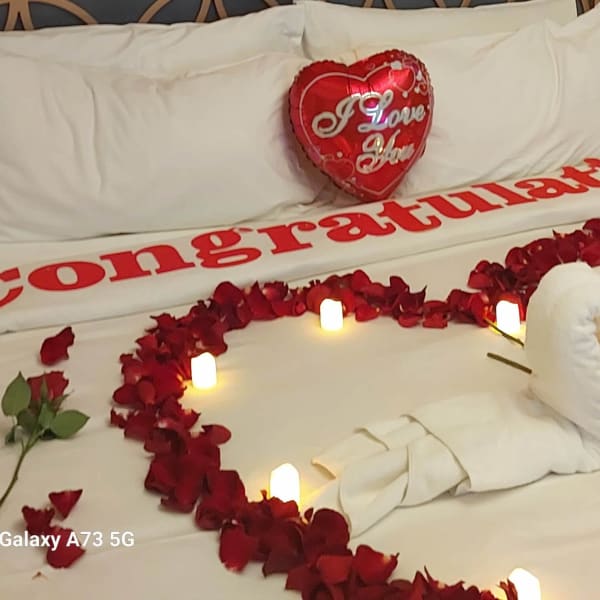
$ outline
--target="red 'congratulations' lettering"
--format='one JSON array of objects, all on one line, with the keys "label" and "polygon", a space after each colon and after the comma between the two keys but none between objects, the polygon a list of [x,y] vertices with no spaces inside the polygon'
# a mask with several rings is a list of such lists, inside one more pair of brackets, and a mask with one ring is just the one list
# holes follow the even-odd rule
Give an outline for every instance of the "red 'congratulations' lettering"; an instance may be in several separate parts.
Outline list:
[{"label": "red 'congratulations' lettering", "polygon": [[[558,177],[529,178],[515,182],[511,187],[498,183],[482,183],[468,189],[423,197],[406,206],[395,200],[389,200],[379,203],[381,210],[373,214],[357,210],[337,213],[323,217],[317,222],[306,220],[258,228],[238,227],[213,231],[197,235],[188,242],[195,253],[193,259],[187,259],[174,247],[168,244],[158,244],[138,249],[101,254],[97,261],[81,260],[64,261],[36,267],[27,275],[26,280],[31,287],[48,292],[66,292],[96,285],[107,278],[109,282],[114,283],[192,268],[223,269],[252,262],[259,259],[265,251],[274,255],[313,248],[309,234],[324,230],[327,238],[336,243],[350,243],[369,237],[387,236],[399,232],[419,233],[439,228],[446,219],[456,220],[508,207],[583,193],[593,188],[600,188],[600,180],[593,176],[600,171],[600,158],[587,158],[583,168],[565,166]],[[0,273],[0,286],[5,284],[7,288],[4,295],[0,295],[0,308],[9,305],[20,297],[24,290],[20,268],[11,268]],[[270,247],[260,248],[243,239],[247,235],[267,241]]]}]

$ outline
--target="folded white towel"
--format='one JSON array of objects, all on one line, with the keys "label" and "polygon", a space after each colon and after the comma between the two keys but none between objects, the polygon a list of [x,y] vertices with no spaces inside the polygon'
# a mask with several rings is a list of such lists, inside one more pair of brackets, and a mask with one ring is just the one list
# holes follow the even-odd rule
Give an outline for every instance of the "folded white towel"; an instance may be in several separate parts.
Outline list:
[{"label": "folded white towel", "polygon": [[534,371],[530,381],[530,387],[533,394],[594,437],[600,439],[600,345],[599,341],[600,307],[600,275],[593,269],[582,262],[556,266],[544,277],[529,303],[527,321],[526,351],[528,366]]},{"label": "folded white towel", "polygon": [[[493,393],[458,396],[429,404],[399,418],[371,424],[312,460],[337,477],[317,496],[316,505],[338,508],[349,518],[353,537],[360,534],[397,507],[421,504],[447,492],[456,494],[504,489],[532,482],[550,473],[567,474],[592,471],[600,468],[600,436],[592,435],[594,428],[600,425],[600,391],[593,397],[594,385],[570,381],[578,377],[600,382],[600,373],[587,373],[597,355],[596,370],[600,372],[600,348],[596,334],[595,317],[600,315],[600,278],[587,267],[571,265],[572,269],[561,266],[545,277],[530,302],[526,345],[531,363],[543,367],[542,373],[531,378],[531,390],[520,394]],[[570,356],[584,351],[587,358]],[[563,319],[559,327],[554,327],[557,318]],[[546,376],[551,384],[542,384]]]}]

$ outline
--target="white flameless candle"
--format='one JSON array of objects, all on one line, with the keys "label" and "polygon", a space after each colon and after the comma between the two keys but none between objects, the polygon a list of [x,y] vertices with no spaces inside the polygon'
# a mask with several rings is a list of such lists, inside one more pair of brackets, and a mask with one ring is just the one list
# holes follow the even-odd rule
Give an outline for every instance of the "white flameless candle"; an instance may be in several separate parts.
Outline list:
[{"label": "white flameless candle", "polygon": [[298,470],[292,464],[284,463],[271,472],[269,489],[271,497],[276,497],[285,502],[293,499],[298,505],[300,498],[300,478]]},{"label": "white flameless candle", "polygon": [[519,304],[505,300],[500,300],[496,306],[496,326],[502,331],[511,335],[515,335],[520,333],[521,325]]},{"label": "white flameless candle", "polygon": [[195,388],[204,389],[210,388],[216,385],[217,380],[216,363],[214,356],[208,352],[206,352],[191,358],[191,363],[192,383]]},{"label": "white flameless candle", "polygon": [[519,600],[541,600],[542,596],[539,580],[532,574],[526,570],[521,568],[517,568],[510,574],[508,578],[514,585],[517,590]]},{"label": "white flameless candle", "polygon": [[343,328],[343,309],[342,302],[331,299],[324,299],[320,306],[320,322],[322,330],[331,331],[337,331]]}]

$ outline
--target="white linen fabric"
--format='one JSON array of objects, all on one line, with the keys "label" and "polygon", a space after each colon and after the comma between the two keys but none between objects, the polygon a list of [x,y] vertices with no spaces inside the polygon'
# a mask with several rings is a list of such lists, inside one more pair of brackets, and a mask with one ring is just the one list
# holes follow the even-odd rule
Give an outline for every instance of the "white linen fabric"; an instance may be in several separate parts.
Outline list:
[{"label": "white linen fabric", "polygon": [[339,5],[334,3],[308,0],[296,0],[296,4],[301,4],[305,11],[305,25],[303,44],[307,56],[315,60],[327,59],[353,48],[372,45],[402,48],[408,43],[430,42],[490,33],[515,31],[523,27],[546,19],[559,24],[565,24],[577,18],[576,3],[570,0],[535,0],[455,9],[439,8],[408,10],[367,9]]},{"label": "white linen fabric", "polygon": [[[400,46],[423,61],[430,73],[435,99],[435,108],[425,152],[410,170],[393,196],[418,194],[490,180],[518,177],[544,172],[570,162],[577,162],[600,151],[600,125],[596,107],[600,105],[600,79],[597,74],[600,51],[600,10],[596,8],[563,27],[547,21],[538,23],[509,34],[504,33],[455,39],[430,44],[404,43]],[[384,43],[360,48],[342,55],[342,62],[351,63],[388,48]]]},{"label": "white linen fabric", "polygon": [[3,84],[0,105],[0,240],[71,239],[115,233],[167,230],[235,223],[260,216],[277,207],[312,201],[320,189],[321,179],[311,177],[312,170],[295,143],[283,108],[287,91],[297,71],[308,63],[305,59],[282,54],[268,54],[208,73],[181,78],[153,79],[109,70],[75,67],[29,59],[4,53],[0,55]]},{"label": "white linen fabric", "polygon": [[600,313],[600,274],[585,264],[568,264],[555,267],[543,278],[528,307],[526,343],[525,347],[528,363],[533,372],[530,386],[533,393],[539,398],[596,438],[600,438],[600,343],[599,339]]},{"label": "white linen fabric", "polygon": [[335,445],[313,459],[314,464],[325,467],[335,478],[314,501],[319,506],[339,506],[348,519],[354,536],[361,534],[396,508],[423,504],[447,492],[455,494],[501,490],[533,482],[551,473],[570,474],[600,470],[600,442],[585,435],[572,423],[535,398],[512,393],[490,393],[453,397],[431,403],[400,418],[368,425],[352,436]]},{"label": "white linen fabric", "polygon": [[[0,51],[31,58],[76,65],[117,69],[148,77],[169,77],[210,70],[266,53],[279,52],[302,56],[301,40],[304,22],[304,10],[295,6],[282,6],[239,17],[232,17],[212,23],[181,23],[170,25],[146,24],[110,25],[90,25],[50,28],[34,31],[3,32],[0,38]],[[10,79],[3,79],[3,88],[10,84]]]},{"label": "white linen fabric", "polygon": [[[219,382],[214,391],[186,391],[185,404],[201,412],[201,423],[223,423],[234,433],[222,451],[223,467],[239,469],[251,499],[267,486],[270,471],[283,462],[291,462],[301,471],[303,500],[328,480],[309,460],[330,440],[340,439],[358,425],[412,411],[446,394],[456,396],[494,389],[518,392],[524,385],[524,374],[484,358],[487,351],[502,353],[518,360],[522,351],[486,329],[454,324],[444,330],[402,329],[387,318],[358,324],[347,318],[339,335],[323,335],[314,314],[256,324],[227,335],[229,351],[218,358]],[[132,350],[133,342],[151,322],[146,313],[73,325],[76,337],[69,360],[56,365],[71,381],[65,408],[80,409],[92,418],[74,440],[48,442],[29,453],[16,488],[0,511],[0,533],[22,534],[21,506],[44,507],[49,491],[84,488],[82,499],[62,525],[78,532],[99,531],[104,541],[97,547],[89,540],[85,556],[68,570],[58,571],[46,566],[44,550],[31,547],[0,546],[0,597],[57,600],[83,595],[88,600],[122,598],[135,580],[135,597],[155,600],[183,596],[193,588],[212,600],[243,598],[279,599],[287,597],[282,576],[264,578],[259,568],[251,564],[241,576],[227,572],[218,560],[218,536],[213,532],[198,532],[191,515],[172,514],[160,509],[158,498],[142,488],[149,458],[142,448],[106,425],[112,392],[121,384],[119,354]],[[401,558],[395,577],[409,578],[425,564],[433,576],[449,582],[459,579],[490,588],[518,565],[528,569],[541,580],[544,598],[593,599],[597,594],[597,558],[600,547],[599,472],[584,476],[545,478],[537,484],[505,491],[446,498],[418,507],[399,510],[355,540],[387,553],[399,552]],[[571,231],[574,213],[554,213],[554,221],[540,230],[515,219],[512,227],[522,233],[489,240],[489,227],[484,227],[479,243],[461,244],[455,228],[444,250],[374,264],[376,244],[363,247],[360,263],[374,280],[385,281],[390,274],[402,275],[415,291],[427,284],[432,297],[442,297],[452,287],[463,285],[469,270],[479,259],[502,260],[508,249],[551,234],[551,230]],[[20,369],[26,377],[43,371],[37,357],[41,341],[58,330],[54,327],[0,336],[0,381],[4,386]],[[19,258],[42,253],[50,260],[73,253],[72,246],[110,249],[128,241],[109,238],[60,244],[0,245],[0,262],[9,265]],[[18,448],[0,445],[0,485],[4,485],[17,460]],[[338,267],[334,262],[314,268],[289,284],[297,285]],[[132,547],[110,545],[111,531],[119,540],[126,530],[135,534]],[[284,255],[290,272],[305,260],[303,252]],[[107,302],[114,292],[105,288],[89,304]],[[0,440],[9,431],[11,420],[0,418]],[[203,294],[204,279],[192,270],[188,276],[197,280],[199,296]],[[154,293],[176,283],[154,279]],[[139,288],[121,301],[126,304],[149,288]],[[162,305],[162,309],[180,315],[188,308]],[[334,258],[330,245],[322,243],[317,250]],[[257,272],[253,264],[244,266],[251,277]],[[274,269],[271,277],[286,275]]]},{"label": "white linen fabric", "polygon": [[457,494],[505,489],[533,482],[551,473],[564,474],[600,470],[600,346],[597,320],[600,316],[600,276],[587,265],[568,264],[555,267],[543,278],[528,307],[526,348],[532,374],[530,383],[533,394],[492,392],[452,397],[428,404],[398,418],[368,425],[313,459],[314,463],[325,468],[336,478],[316,501],[317,505],[339,505],[351,524],[353,535],[359,535],[396,508],[423,504],[446,492]]}]

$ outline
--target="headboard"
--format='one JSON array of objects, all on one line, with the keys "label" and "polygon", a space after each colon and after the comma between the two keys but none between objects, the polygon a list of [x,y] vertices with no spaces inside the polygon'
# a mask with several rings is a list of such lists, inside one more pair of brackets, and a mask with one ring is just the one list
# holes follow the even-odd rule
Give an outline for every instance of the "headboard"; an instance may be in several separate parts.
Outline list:
[{"label": "headboard", "polygon": [[[106,24],[145,23],[208,22],[228,17],[241,15],[279,5],[291,4],[293,0],[0,0],[0,30],[31,29],[60,26],[102,23]],[[443,7],[474,6],[512,0],[332,0],[336,3],[370,8],[409,9],[432,7]],[[597,0],[578,0],[580,12],[587,10],[594,6]]]}]

